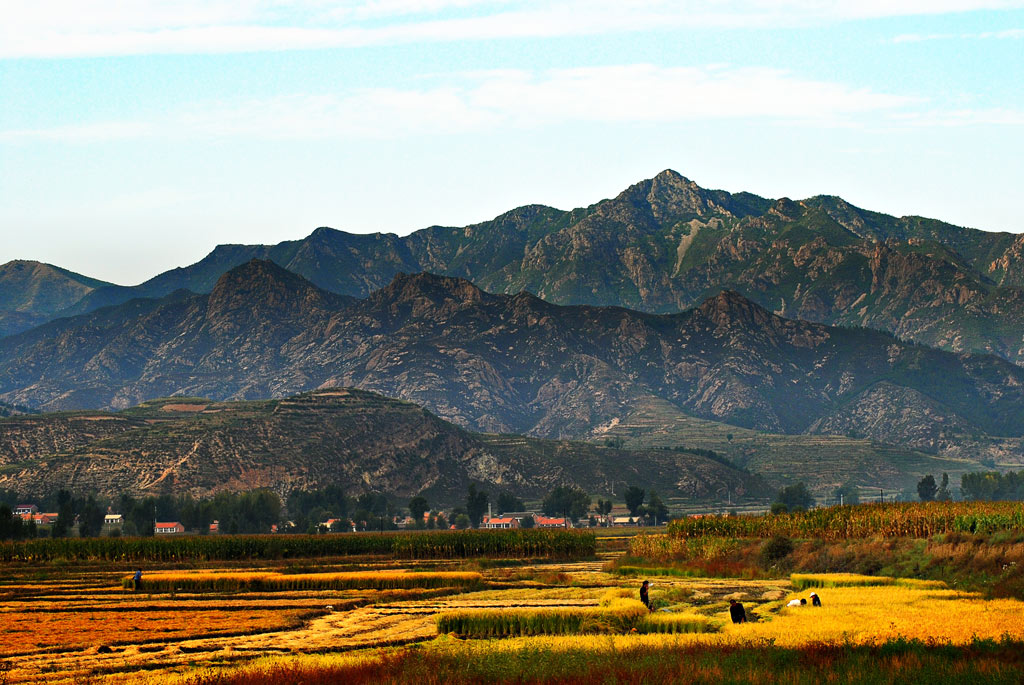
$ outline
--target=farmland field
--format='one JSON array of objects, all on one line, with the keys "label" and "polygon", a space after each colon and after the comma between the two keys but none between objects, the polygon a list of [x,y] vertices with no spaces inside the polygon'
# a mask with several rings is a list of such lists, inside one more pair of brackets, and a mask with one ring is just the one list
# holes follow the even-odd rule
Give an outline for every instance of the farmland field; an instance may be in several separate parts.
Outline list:
[{"label": "farmland field", "polygon": [[[410,560],[384,554],[294,560],[145,563],[141,593],[125,583],[133,567],[100,559],[70,562],[7,562],[0,583],[0,683],[284,683],[373,682],[432,683],[479,682],[761,682],[774,679],[790,682],[1019,682],[1024,674],[1024,602],[1012,597],[992,598],[938,581],[844,573],[764,573],[762,577],[687,577],[670,563],[636,558],[631,572],[622,562],[622,547],[611,543],[574,559],[542,557]],[[751,622],[734,626],[729,619],[729,599],[741,600]],[[638,601],[639,574],[651,581],[652,615]],[[822,596],[823,606],[786,606],[792,598],[808,598],[812,589]],[[710,557],[732,548],[716,542],[697,552]]]}]

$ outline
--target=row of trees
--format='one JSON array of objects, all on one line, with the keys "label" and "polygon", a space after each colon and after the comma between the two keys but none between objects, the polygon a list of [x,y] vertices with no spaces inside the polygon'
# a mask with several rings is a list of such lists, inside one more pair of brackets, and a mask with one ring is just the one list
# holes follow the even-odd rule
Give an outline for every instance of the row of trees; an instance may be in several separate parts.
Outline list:
[{"label": "row of trees", "polygon": [[[390,498],[378,493],[366,493],[352,497],[336,485],[318,489],[293,491],[284,504],[273,491],[263,489],[240,493],[223,492],[206,499],[166,494],[139,498],[126,494],[113,498],[105,498],[94,495],[76,496],[64,489],[36,501],[41,511],[58,512],[57,522],[49,530],[24,522],[12,512],[17,493],[0,491],[0,539],[20,539],[45,534],[60,537],[76,534],[85,538],[102,534],[105,513],[111,511],[122,514],[123,522],[116,534],[153,536],[156,521],[178,521],[189,531],[206,532],[216,520],[220,532],[235,534],[268,532],[273,524],[280,524],[281,533],[322,533],[324,521],[333,521],[332,530],[390,530],[396,528],[394,520],[402,511]],[[426,496],[418,495],[408,501],[408,512],[417,528],[479,527],[491,504],[490,495],[475,484],[469,484],[464,504],[454,508],[448,516],[432,510]],[[547,516],[578,520],[587,516],[608,516],[614,507],[611,500],[597,499],[596,503],[580,487],[558,486],[544,497],[539,509]],[[632,517],[646,516],[657,523],[668,520],[668,508],[656,493],[631,485],[621,494]],[[497,513],[520,512],[526,508],[524,502],[510,493],[501,492],[494,502]],[[528,518],[521,523],[526,527],[532,527],[532,519]]]}]

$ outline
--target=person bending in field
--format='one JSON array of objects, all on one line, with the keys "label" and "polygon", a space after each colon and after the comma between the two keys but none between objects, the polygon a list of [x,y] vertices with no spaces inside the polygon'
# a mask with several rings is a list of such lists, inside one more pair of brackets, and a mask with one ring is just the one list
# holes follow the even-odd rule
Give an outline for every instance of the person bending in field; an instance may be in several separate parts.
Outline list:
[{"label": "person bending in field", "polygon": [[141,589],[142,581],[142,569],[137,569],[133,577],[134,591],[138,593]]},{"label": "person bending in field", "polygon": [[652,609],[649,597],[649,581],[644,580],[641,586],[640,591],[640,601],[651,611]]},{"label": "person bending in field", "polygon": [[799,599],[794,599],[788,602],[787,607],[795,607],[806,606],[807,601],[804,597]]},{"label": "person bending in field", "polygon": [[747,621],[745,611],[743,605],[734,599],[730,599],[730,614],[732,623],[737,624],[743,623]]},{"label": "person bending in field", "polygon": [[811,592],[810,594],[812,605],[815,607],[821,607],[822,605],[821,601],[819,597],[816,592]]}]

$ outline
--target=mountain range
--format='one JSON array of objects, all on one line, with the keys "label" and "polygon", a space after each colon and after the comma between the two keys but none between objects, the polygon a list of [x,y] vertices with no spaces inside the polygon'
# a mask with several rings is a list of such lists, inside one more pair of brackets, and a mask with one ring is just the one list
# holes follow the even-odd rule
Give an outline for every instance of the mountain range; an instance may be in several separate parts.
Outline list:
[{"label": "mountain range", "polygon": [[[668,170],[590,207],[567,211],[539,206],[520,207],[489,222],[461,228],[431,227],[403,237],[387,234],[354,235],[322,227],[304,239],[268,246],[219,246],[203,260],[128,288],[48,265],[18,260],[0,267],[0,417],[31,412],[103,411],[97,424],[63,414],[7,418],[1,425],[49,425],[13,447],[4,472],[28,478],[21,465],[49,454],[48,470],[112,488],[148,491],[152,475],[143,464],[130,474],[100,473],[115,463],[87,445],[118,438],[104,430],[131,425],[131,443],[150,441],[145,453],[177,474],[153,437],[132,419],[134,408],[168,396],[206,397],[206,404],[258,400],[273,414],[301,393],[357,388],[414,403],[468,436],[464,455],[500,452],[495,434],[530,436],[506,440],[590,441],[569,451],[581,459],[597,459],[594,444],[716,451],[780,484],[802,477],[820,492],[843,482],[899,484],[924,473],[1024,464],[1024,274],[1021,236],[980,232],[918,217],[898,218],[862,210],[830,195],[796,201],[706,190]],[[473,471],[451,450],[439,492],[464,483]],[[191,492],[214,491],[217,483],[180,472]],[[280,492],[293,486],[271,478],[271,461],[251,466]],[[189,463],[225,463],[242,458],[226,449]],[[316,466],[302,483],[349,477]],[[222,430],[204,419],[184,431]],[[376,472],[366,463],[345,473]],[[395,455],[376,445],[367,454]],[[522,479],[524,493],[538,484]]]},{"label": "mountain range", "polygon": [[[463,227],[429,227],[402,237],[391,234],[352,234],[321,227],[305,239],[270,245],[222,245],[193,265],[163,273],[135,287],[88,282],[88,292],[79,295],[82,279],[66,272],[70,290],[55,303],[21,305],[2,329],[14,333],[49,318],[83,313],[138,297],[161,298],[181,289],[208,294],[225,271],[255,258],[273,261],[329,292],[361,298],[386,285],[399,273],[427,272],[465,278],[485,290],[510,295],[525,289],[552,303],[626,307],[652,313],[673,313],[693,306],[726,288],[782,316],[838,325],[877,328],[906,339],[956,352],[989,352],[1018,363],[1024,361],[1024,235],[966,229],[923,217],[895,217],[858,208],[835,196],[818,196],[799,201],[705,189],[670,170],[589,207],[566,211],[535,205],[518,208],[487,222]],[[0,267],[0,283],[11,266]]]},{"label": "mountain range", "polygon": [[1024,369],[992,355],[950,353],[899,340],[888,333],[785,319],[728,290],[683,313],[656,315],[615,307],[557,306],[524,292],[511,295],[485,293],[467,280],[426,274],[399,274],[389,285],[360,300],[328,292],[269,261],[253,260],[224,274],[207,296],[178,291],[162,299],[139,299],[47,324],[0,340],[0,400],[47,411],[130,407],[154,398],[175,395],[208,397],[217,400],[279,397],[327,386],[357,387],[417,403],[446,420],[475,431],[522,434],[554,439],[595,439],[627,416],[659,402],[661,428],[695,416],[768,433],[857,435],[923,451],[942,452],[967,436],[983,435],[1015,440],[1024,436]]}]

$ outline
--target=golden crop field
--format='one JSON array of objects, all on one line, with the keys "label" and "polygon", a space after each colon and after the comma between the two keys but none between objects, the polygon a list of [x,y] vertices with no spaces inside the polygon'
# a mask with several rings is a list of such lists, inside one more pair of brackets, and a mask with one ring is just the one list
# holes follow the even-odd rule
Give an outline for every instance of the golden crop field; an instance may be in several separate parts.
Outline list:
[{"label": "golden crop field", "polygon": [[[837,682],[862,682],[884,662],[887,672],[911,683],[918,672],[938,682],[959,678],[964,682],[1020,682],[1023,672],[1024,601],[986,598],[932,581],[851,574],[806,574],[764,579],[706,578],[648,575],[653,614],[637,601],[640,578],[619,575],[600,561],[533,561],[491,566],[452,559],[431,572],[398,560],[374,560],[362,571],[286,573],[282,567],[145,570],[142,593],[123,589],[124,572],[71,566],[53,570],[15,566],[0,581],[0,678],[9,683],[168,683],[196,685],[306,682],[401,683],[501,682],[526,673],[530,682],[644,681],[709,682],[735,671],[748,674],[737,682],[817,682],[807,663],[839,664],[846,676]],[[378,590],[366,578],[418,578],[446,578],[442,587],[429,580],[412,586]],[[729,622],[729,599],[741,600],[751,621],[737,626]],[[787,607],[790,598],[808,597],[814,587],[824,606]],[[692,674],[670,670],[680,663],[693,663]],[[199,589],[179,590],[183,578],[195,580]],[[347,579],[343,582],[313,582],[305,577]],[[174,591],[157,590],[164,579]],[[764,671],[768,662],[784,671]]]}]

